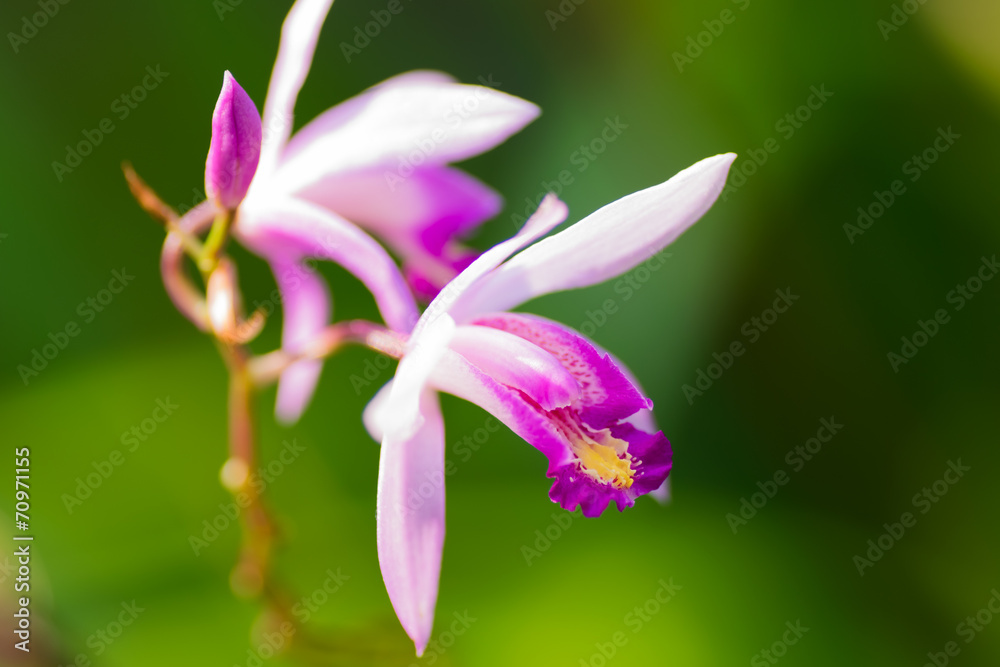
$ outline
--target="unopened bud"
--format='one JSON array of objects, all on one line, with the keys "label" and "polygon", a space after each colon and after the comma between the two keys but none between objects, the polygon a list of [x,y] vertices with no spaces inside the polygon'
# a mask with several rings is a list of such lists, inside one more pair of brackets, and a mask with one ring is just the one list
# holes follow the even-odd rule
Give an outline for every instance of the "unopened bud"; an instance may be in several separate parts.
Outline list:
[{"label": "unopened bud", "polygon": [[246,195],[259,161],[262,136],[261,118],[255,104],[227,70],[226,70],[222,90],[214,111],[212,122],[212,137],[206,165],[205,190],[208,197],[215,200],[224,208],[235,209]]}]

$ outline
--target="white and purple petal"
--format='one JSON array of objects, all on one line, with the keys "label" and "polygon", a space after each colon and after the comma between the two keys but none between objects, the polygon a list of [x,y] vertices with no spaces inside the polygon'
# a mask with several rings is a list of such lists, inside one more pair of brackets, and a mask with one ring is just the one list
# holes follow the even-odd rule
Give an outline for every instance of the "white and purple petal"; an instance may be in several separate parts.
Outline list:
[{"label": "white and purple petal", "polygon": [[[585,516],[598,516],[613,500],[620,510],[632,506],[637,497],[660,489],[670,471],[671,447],[661,432],[645,432],[629,422],[652,406],[650,400],[645,399],[609,355],[603,354],[581,335],[552,322],[531,316],[503,314],[477,319],[478,326],[460,326],[455,333],[451,349],[441,357],[429,380],[437,388],[482,406],[549,459],[547,475],[556,479],[549,496],[568,511],[580,507]],[[548,409],[536,398],[546,393],[538,388],[555,375],[550,366],[534,363],[520,364],[516,356],[491,359],[488,348],[472,352],[470,343],[456,351],[454,341],[464,337],[487,342],[480,329],[493,325],[500,331],[517,337],[547,353],[576,381],[581,393],[567,405]]]},{"label": "white and purple petal", "polygon": [[447,75],[431,72],[411,72],[388,80],[325,112],[296,133],[282,154],[274,188],[291,193],[322,180],[331,174],[379,167],[392,180],[404,181],[418,168],[460,161],[490,150],[520,130],[539,115],[539,107],[520,98],[482,86],[455,83]]},{"label": "white and purple petal", "polygon": [[377,499],[377,544],[380,567],[391,602],[404,629],[416,645],[417,656],[422,655],[431,635],[439,583],[445,528],[445,462],[444,427],[436,392],[426,389],[419,396],[421,418],[419,429],[403,438],[388,432],[382,443],[379,467]]},{"label": "white and purple petal", "polygon": [[[329,324],[331,316],[331,297],[324,279],[301,262],[275,258],[271,265],[281,298],[282,310],[282,349],[289,354],[294,354],[307,345]],[[278,383],[275,413],[279,421],[288,424],[296,422],[308,406],[319,380],[323,364],[322,360],[304,360],[293,363],[281,374]]]},{"label": "white and purple petal", "polygon": [[665,183],[631,194],[604,207],[561,232],[545,239],[516,255],[469,291],[463,314],[456,313],[456,319],[461,322],[467,313],[509,310],[533,298],[558,291],[595,285],[624,273],[662,250],[708,211],[724,188],[729,168],[736,156],[731,153],[705,159],[679,173]]},{"label": "white and purple petal", "polygon": [[652,402],[641,394],[610,356],[599,351],[594,344],[580,334],[558,323],[539,316],[520,313],[496,313],[478,317],[470,323],[504,331],[526,340],[553,355],[581,386],[581,394],[574,406],[585,424],[593,429],[601,431],[638,412],[652,408]]},{"label": "white and purple petal", "polygon": [[407,333],[417,320],[417,307],[403,277],[392,259],[380,245],[360,229],[332,213],[311,203],[293,198],[269,198],[256,202],[255,206],[241,208],[234,231],[239,240],[252,251],[271,261],[295,261],[304,258],[320,258],[338,263],[357,277],[371,292],[387,325],[394,330]]},{"label": "white and purple petal", "polygon": [[484,221],[494,217],[502,208],[502,199],[494,190],[460,170],[445,165],[420,168],[406,179],[395,181],[387,178],[380,169],[372,169],[333,174],[302,190],[298,196],[318,204],[377,235],[403,259],[405,271],[411,282],[421,295],[431,298],[473,260],[476,255],[458,244],[457,240],[470,234]]},{"label": "white and purple petal", "polygon": [[456,324],[448,312],[470,285],[493,269],[513,253],[546,233],[566,218],[567,210],[564,204],[551,194],[544,200],[539,208],[517,235],[495,246],[481,255],[466,269],[443,288],[420,317],[413,329],[406,354],[401,361],[395,376],[395,388],[389,398],[387,411],[394,421],[393,428],[404,434],[417,428],[417,400],[433,370],[448,348]]},{"label": "white and purple petal", "polygon": [[278,53],[269,85],[263,116],[263,139],[258,173],[260,177],[253,189],[261,187],[258,183],[266,182],[277,167],[279,158],[291,133],[296,99],[309,71],[322,26],[333,0],[297,0],[283,23]]}]

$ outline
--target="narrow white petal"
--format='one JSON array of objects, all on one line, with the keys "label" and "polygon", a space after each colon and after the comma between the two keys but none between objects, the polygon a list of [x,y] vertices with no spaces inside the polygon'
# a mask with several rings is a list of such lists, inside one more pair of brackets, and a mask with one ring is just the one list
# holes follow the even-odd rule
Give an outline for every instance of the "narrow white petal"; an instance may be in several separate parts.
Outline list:
[{"label": "narrow white petal", "polygon": [[386,404],[382,424],[385,433],[399,438],[408,438],[421,427],[419,407],[419,399],[430,375],[447,349],[455,328],[454,321],[445,314],[425,327],[419,337],[415,335],[410,339],[406,353],[400,362],[393,380],[393,387]]},{"label": "narrow white petal", "polygon": [[436,392],[426,389],[420,397],[421,427],[407,438],[398,438],[389,433],[383,441],[380,456],[377,498],[377,547],[380,566],[388,594],[403,628],[414,642],[418,656],[422,654],[430,638],[439,583],[445,528],[444,426]]},{"label": "narrow white petal", "polygon": [[393,381],[391,380],[382,387],[369,402],[365,408],[362,415],[362,420],[365,427],[372,439],[379,443],[385,438],[385,429],[384,425],[387,414],[386,410],[389,396],[392,390]]},{"label": "narrow white petal", "polygon": [[296,192],[332,174],[374,167],[381,169],[388,185],[403,182],[419,167],[457,162],[482,153],[498,145],[538,116],[539,107],[522,99],[483,86],[459,84],[438,73],[414,72],[393,78],[327,111],[296,133],[282,156],[274,187],[284,192]]},{"label": "narrow white petal", "polygon": [[445,313],[453,312],[458,322],[463,322],[484,310],[475,308],[476,304],[466,301],[465,294],[476,283],[492,272],[514,253],[543,236],[565,220],[568,214],[567,206],[554,195],[550,193],[542,202],[537,210],[516,235],[496,245],[479,256],[471,265],[445,286],[424,312],[414,332],[414,336],[418,335],[422,325]]},{"label": "narrow white petal", "polygon": [[485,278],[465,296],[474,301],[479,312],[508,310],[533,298],[553,292],[598,284],[626,272],[661,251],[708,211],[723,189],[729,168],[737,155],[729,153],[702,160],[664,183],[627,196],[604,207],[579,222],[523,251]]},{"label": "narrow white petal", "polygon": [[333,0],[297,0],[287,16],[282,28],[279,50],[270,82],[262,120],[263,140],[259,164],[254,182],[264,182],[277,165],[278,157],[290,136],[293,123],[295,101],[308,73],[322,26]]}]

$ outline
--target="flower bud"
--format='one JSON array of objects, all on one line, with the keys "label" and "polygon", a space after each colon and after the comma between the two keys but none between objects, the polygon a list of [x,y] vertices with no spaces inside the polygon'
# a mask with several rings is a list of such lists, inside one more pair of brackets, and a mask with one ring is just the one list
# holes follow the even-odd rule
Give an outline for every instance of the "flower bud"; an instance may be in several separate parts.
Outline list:
[{"label": "flower bud", "polygon": [[206,165],[205,190],[208,197],[226,209],[235,209],[245,196],[258,165],[262,136],[261,118],[255,104],[228,71],[225,71],[222,90],[213,114],[211,142]]}]

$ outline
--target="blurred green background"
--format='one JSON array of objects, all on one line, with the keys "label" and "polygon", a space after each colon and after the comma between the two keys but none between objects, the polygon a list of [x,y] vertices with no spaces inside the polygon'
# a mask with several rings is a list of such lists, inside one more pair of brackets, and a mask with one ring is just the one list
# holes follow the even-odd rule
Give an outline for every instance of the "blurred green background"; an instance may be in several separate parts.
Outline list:
[{"label": "blurred green background", "polygon": [[[992,0],[906,3],[912,17],[878,1],[828,3],[746,0],[514,0],[504,3],[403,0],[404,10],[348,63],[341,48],[385,1],[336,0],[296,112],[296,125],[398,71],[438,68],[471,83],[483,77],[542,106],[543,116],[500,148],[463,166],[505,194],[508,208],[473,241],[482,248],[512,233],[514,219],[565,169],[573,181],[562,190],[574,220],[625,194],[660,182],[700,158],[729,150],[740,153],[727,197],[672,248],[670,260],[627,298],[612,284],[546,298],[525,307],[580,328],[610,298],[618,307],[593,337],[627,362],[642,380],[675,451],[672,503],[664,508],[649,500],[592,521],[566,515],[548,500],[543,456],[502,429],[470,455],[454,447],[487,423],[484,411],[446,399],[447,442],[456,471],[448,480],[448,532],[435,638],[451,646],[398,664],[509,665],[923,665],[954,641],[959,655],[936,657],[964,667],[1000,664],[1000,619],[984,609],[1000,583],[997,312],[1000,281],[987,282],[959,309],[954,291],[999,251],[1000,54],[995,45],[999,11]],[[29,39],[5,37],[0,57],[2,160],[0,427],[8,459],[0,475],[13,477],[13,448],[32,448],[34,663],[12,653],[8,633],[0,650],[2,664],[68,664],[80,655],[98,666],[248,665],[261,640],[250,633],[260,607],[232,596],[227,580],[240,543],[232,526],[196,556],[189,542],[230,498],[217,482],[225,445],[225,372],[211,344],[174,311],[160,284],[157,261],[162,232],[132,202],[118,168],[124,158],[175,207],[199,199],[212,110],[226,68],[261,106],[289,1],[69,2]],[[273,390],[261,398],[263,463],[277,458],[285,439],[306,447],[267,490],[286,537],[278,556],[278,570],[303,596],[319,589],[331,570],[350,577],[308,620],[317,635],[373,633],[388,645],[406,645],[383,588],[376,558],[374,511],[378,449],[361,428],[360,411],[391,370],[358,387],[375,353],[352,348],[329,362],[311,411],[291,430],[273,425]],[[370,298],[350,275],[330,265],[338,318],[375,316]],[[17,368],[73,320],[82,330],[39,375],[24,382]],[[116,128],[60,182],[51,165],[106,117]],[[950,318],[912,359],[894,370],[888,357],[941,308]],[[63,498],[118,449],[125,461],[80,505],[68,510]],[[265,300],[274,286],[262,261],[238,252],[247,301]],[[747,349],[693,402],[683,392],[736,340]],[[149,65],[169,74],[125,119],[111,106],[141,81]],[[151,416],[159,398],[179,408],[132,452],[119,439]],[[785,457],[832,418],[844,428],[803,466]],[[727,518],[780,470],[789,478],[744,525]],[[98,314],[77,309],[123,268],[135,279]],[[7,0],[0,8],[3,33],[21,34],[37,2]],[[849,226],[898,180],[906,191],[859,235]],[[924,171],[905,164],[934,145],[940,127],[961,136]],[[933,503],[915,498],[958,462],[971,469]],[[800,298],[764,332],[755,325],[780,288]],[[580,157],[610,119],[628,126],[598,156]],[[0,550],[3,615],[13,603],[12,546]],[[98,638],[132,601],[144,611],[110,643]],[[785,121],[822,86],[833,95],[795,122]],[[448,619],[466,612],[476,620],[452,645]],[[860,574],[858,562],[880,538],[890,548]],[[882,536],[906,511],[916,519],[899,539]],[[667,604],[650,604],[664,580],[681,587]],[[256,344],[262,350],[277,344],[277,321]],[[13,525],[13,493],[6,491],[0,516]],[[793,646],[785,623],[809,628]],[[279,655],[265,664],[299,664]]]}]

